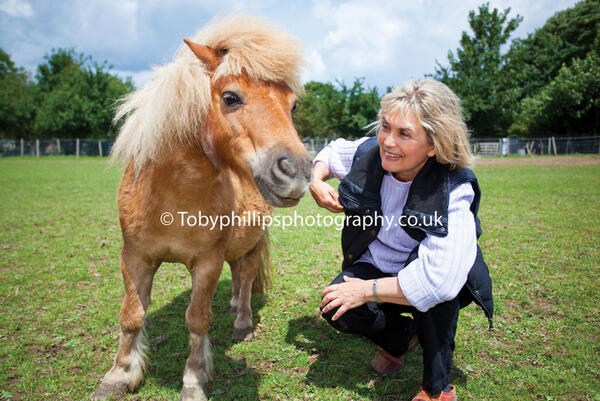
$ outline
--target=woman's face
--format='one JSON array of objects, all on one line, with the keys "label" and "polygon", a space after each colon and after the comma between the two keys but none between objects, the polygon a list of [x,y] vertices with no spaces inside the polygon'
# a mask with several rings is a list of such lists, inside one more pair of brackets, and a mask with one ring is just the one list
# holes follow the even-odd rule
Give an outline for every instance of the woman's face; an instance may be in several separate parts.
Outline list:
[{"label": "woman's face", "polygon": [[435,150],[433,145],[428,142],[426,132],[411,112],[404,116],[399,113],[392,115],[383,115],[381,122],[380,129],[378,133],[378,140],[380,147],[380,153],[382,161],[382,167],[387,171],[393,173],[394,177],[401,181],[412,181],[418,172],[423,166],[429,158],[435,155]]}]

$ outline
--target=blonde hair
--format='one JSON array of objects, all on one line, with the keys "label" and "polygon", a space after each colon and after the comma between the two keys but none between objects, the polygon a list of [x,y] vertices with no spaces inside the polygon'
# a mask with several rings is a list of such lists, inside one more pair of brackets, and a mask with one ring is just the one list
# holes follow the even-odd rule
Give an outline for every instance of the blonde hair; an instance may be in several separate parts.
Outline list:
[{"label": "blonde hair", "polygon": [[399,113],[403,114],[410,113],[414,115],[426,132],[429,141],[434,147],[436,154],[436,159],[439,163],[448,165],[451,170],[469,167],[473,165],[473,157],[470,150],[469,133],[461,109],[460,100],[456,94],[444,84],[432,79],[426,79],[421,81],[409,80],[399,87],[395,88],[381,99],[381,107],[378,115],[379,121],[373,124],[373,131],[378,131],[382,117],[386,115]]},{"label": "blonde hair", "polygon": [[[128,162],[133,159],[136,175],[145,164],[174,143],[193,143],[203,127],[203,122],[211,106],[210,73],[187,46],[182,45],[175,59],[167,65],[155,69],[153,77],[146,85],[123,98],[114,118],[114,122],[125,119],[111,152],[112,160],[119,159]],[[228,50],[212,76],[214,80],[231,75],[239,76],[244,70],[252,80],[284,83],[297,94],[301,94],[303,90],[300,74],[303,63],[301,47],[299,41],[281,29],[268,24],[258,17],[231,15],[218,19],[214,19],[192,38],[195,43],[206,45],[218,50]]]}]

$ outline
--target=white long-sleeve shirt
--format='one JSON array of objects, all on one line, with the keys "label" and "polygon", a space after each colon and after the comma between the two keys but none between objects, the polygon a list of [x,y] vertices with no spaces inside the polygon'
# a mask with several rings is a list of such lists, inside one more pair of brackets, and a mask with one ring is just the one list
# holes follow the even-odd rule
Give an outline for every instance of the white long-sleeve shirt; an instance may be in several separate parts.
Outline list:
[{"label": "white long-sleeve shirt", "polygon": [[[397,274],[399,285],[408,301],[420,311],[424,312],[439,303],[454,299],[465,284],[469,272],[475,260],[477,248],[474,217],[470,209],[475,194],[470,183],[463,183],[449,193],[448,218],[448,234],[444,237],[439,237],[429,234],[421,241],[418,252],[418,258],[404,267],[410,253],[419,243],[410,237],[402,227],[396,224],[384,225],[363,255],[357,261],[369,262],[383,272]],[[335,177],[341,180],[350,172],[354,154],[361,143],[369,138],[368,137],[353,141],[338,139],[332,142],[317,155],[314,162],[321,161],[329,167],[330,177]],[[384,175],[380,191],[384,221],[397,221],[402,214],[412,182],[401,182],[389,173]]]}]

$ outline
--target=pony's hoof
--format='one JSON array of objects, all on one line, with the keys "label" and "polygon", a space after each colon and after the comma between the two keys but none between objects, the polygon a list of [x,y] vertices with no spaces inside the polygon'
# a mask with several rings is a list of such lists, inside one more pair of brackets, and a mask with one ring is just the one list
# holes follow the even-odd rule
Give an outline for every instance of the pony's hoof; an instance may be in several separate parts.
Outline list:
[{"label": "pony's hoof", "polygon": [[180,394],[179,401],[207,401],[207,397],[202,389],[198,387],[184,387]]},{"label": "pony's hoof", "polygon": [[236,328],[235,327],[232,336],[232,338],[234,342],[239,342],[251,340],[253,337],[253,331],[252,327],[249,327],[240,329]]},{"label": "pony's hoof", "polygon": [[90,396],[90,400],[106,400],[112,397],[116,397],[120,396],[124,394],[128,391],[128,387],[127,383],[109,383],[101,382],[95,392]]}]

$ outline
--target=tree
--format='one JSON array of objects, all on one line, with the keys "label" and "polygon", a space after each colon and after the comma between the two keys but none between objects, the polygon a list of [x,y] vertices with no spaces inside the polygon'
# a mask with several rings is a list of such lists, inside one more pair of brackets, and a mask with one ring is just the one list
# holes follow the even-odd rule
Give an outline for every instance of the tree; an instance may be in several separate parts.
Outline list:
[{"label": "tree", "polygon": [[15,66],[9,55],[0,49],[0,137],[27,138],[31,136],[32,132],[32,126],[36,108],[35,99],[36,91],[35,84],[30,80],[29,76],[23,68]]},{"label": "tree", "polygon": [[364,88],[364,79],[360,78],[354,80],[353,87],[348,87],[342,82],[337,82],[337,86],[331,83],[324,83],[312,81],[305,84],[305,93],[300,99],[294,118],[295,125],[300,135],[304,137],[358,137],[363,135],[363,129],[366,125],[375,120],[379,107],[379,96],[375,88]]},{"label": "tree", "polygon": [[294,117],[294,123],[301,137],[327,137],[340,135],[337,131],[337,122],[341,113],[344,101],[341,95],[335,88],[333,84],[310,81],[304,85],[304,93],[299,100],[297,108]]},{"label": "tree", "polygon": [[578,3],[572,8],[557,13],[546,21],[543,27],[530,34],[524,39],[518,39],[513,42],[507,56],[508,62],[505,74],[513,86],[521,87],[520,96],[517,101],[532,95],[554,79],[564,64],[570,64],[572,60],[577,59],[583,60],[592,47],[600,32],[600,3],[596,0],[586,0]]},{"label": "tree", "polygon": [[364,78],[355,79],[352,88],[346,87],[344,83],[339,83],[341,88],[340,92],[345,100],[342,110],[342,114],[339,123],[339,129],[344,136],[359,137],[363,136],[365,127],[376,119],[380,104],[380,99],[376,89],[363,87],[364,82]]},{"label": "tree", "polygon": [[600,58],[595,51],[590,51],[584,60],[578,58],[573,61],[570,66],[563,64],[556,77],[533,96],[527,97],[521,102],[521,112],[519,117],[511,127],[511,131],[522,134],[534,132],[543,133],[544,135],[569,136],[580,134],[590,134],[597,135],[600,122]]},{"label": "tree", "polygon": [[506,85],[515,88],[513,121],[508,130],[510,135],[528,136],[551,135],[584,135],[598,132],[598,104],[600,100],[598,89],[598,68],[596,63],[600,52],[600,3],[596,0],[588,0],[577,3],[574,7],[555,14],[539,29],[524,39],[514,41],[508,54],[509,61],[504,72]]},{"label": "tree", "polygon": [[508,41],[512,32],[516,29],[523,18],[518,16],[509,19],[510,8],[500,12],[494,8],[491,12],[487,3],[478,7],[478,12],[470,11],[469,16],[469,24],[473,32],[473,37],[463,31],[460,43],[460,47],[456,49],[456,55],[450,50],[448,54],[449,67],[445,67],[438,63],[435,71],[434,78],[447,84],[461,98],[464,111],[469,127],[473,130],[474,136],[485,137],[499,136],[504,132],[509,123],[507,110],[511,107],[511,92],[502,90],[501,79],[502,69],[508,58],[501,53],[501,49]]},{"label": "tree", "polygon": [[124,82],[107,72],[108,67],[105,63],[101,65],[94,63],[91,57],[86,57],[81,54],[76,54],[73,49],[59,49],[44,58],[48,61],[39,66],[37,76],[41,99],[39,108],[35,119],[34,129],[37,135],[41,137],[99,138],[114,137],[116,133],[114,128],[111,124],[115,102],[118,98],[132,90],[133,86],[130,80]]}]

